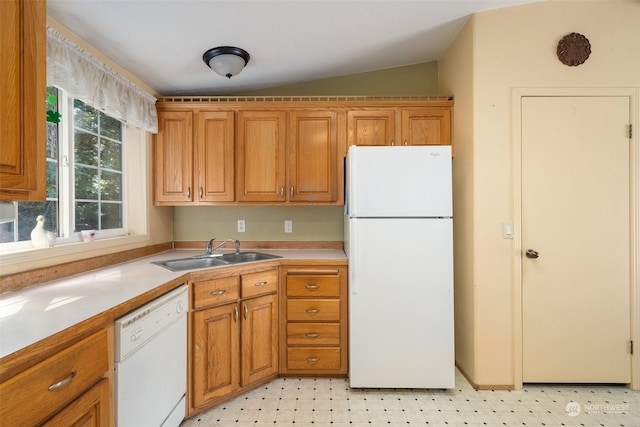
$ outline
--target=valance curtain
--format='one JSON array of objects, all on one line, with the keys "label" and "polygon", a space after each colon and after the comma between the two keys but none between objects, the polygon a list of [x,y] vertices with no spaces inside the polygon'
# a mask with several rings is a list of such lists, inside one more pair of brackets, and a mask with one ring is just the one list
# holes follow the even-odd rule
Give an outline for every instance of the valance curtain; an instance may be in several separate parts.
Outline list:
[{"label": "valance curtain", "polygon": [[130,125],[156,134],[158,127],[157,114],[155,104],[156,98],[128,80],[49,26],[47,32],[47,84],[62,88],[72,96]]}]

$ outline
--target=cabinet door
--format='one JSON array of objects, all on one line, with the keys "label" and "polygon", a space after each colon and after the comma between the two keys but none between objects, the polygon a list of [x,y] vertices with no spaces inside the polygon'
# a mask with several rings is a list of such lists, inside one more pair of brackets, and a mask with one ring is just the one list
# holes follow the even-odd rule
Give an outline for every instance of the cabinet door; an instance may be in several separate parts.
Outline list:
[{"label": "cabinet door", "polygon": [[216,112],[210,111],[197,113],[195,118],[196,122],[196,130],[195,139],[197,164],[196,173],[198,185],[197,192],[197,200],[205,202],[234,201],[234,112]]},{"label": "cabinet door", "polygon": [[444,108],[435,108],[431,109],[409,110],[402,110],[402,145],[451,145],[451,110]]},{"label": "cabinet door", "polygon": [[395,145],[396,141],[395,129],[396,115],[395,110],[374,110],[372,111],[350,111],[347,113],[348,131],[348,145],[376,146]]},{"label": "cabinet door", "polygon": [[158,113],[159,128],[155,140],[154,150],[155,160],[155,202],[190,202],[194,201],[193,194],[193,112],[163,111]]},{"label": "cabinet door", "polygon": [[239,358],[240,352],[238,303],[233,303],[222,306],[211,308],[193,313],[193,333],[192,372],[191,382],[192,386],[191,401],[193,408],[197,408],[214,399],[222,397],[234,391],[239,388]]},{"label": "cabinet door", "polygon": [[336,113],[332,111],[306,111],[304,112],[291,112],[290,117],[288,174],[289,172],[288,195],[290,201],[319,202],[333,202],[337,200],[337,134]]},{"label": "cabinet door", "polygon": [[0,77],[0,142],[0,200],[44,200],[46,196],[46,9],[45,0],[24,1],[20,0],[2,0],[0,4]]},{"label": "cabinet door", "polygon": [[278,374],[278,318],[277,295],[273,294],[246,300],[241,302],[243,314],[242,325],[242,386]]},{"label": "cabinet door", "polygon": [[43,425],[45,427],[66,427],[70,426],[77,427],[110,427],[112,424],[111,418],[110,393],[109,380],[105,378],[98,383],[67,406]]},{"label": "cabinet door", "polygon": [[271,112],[260,112],[247,111],[238,113],[237,138],[237,201],[276,202],[285,201],[286,156],[286,113],[277,111]]}]

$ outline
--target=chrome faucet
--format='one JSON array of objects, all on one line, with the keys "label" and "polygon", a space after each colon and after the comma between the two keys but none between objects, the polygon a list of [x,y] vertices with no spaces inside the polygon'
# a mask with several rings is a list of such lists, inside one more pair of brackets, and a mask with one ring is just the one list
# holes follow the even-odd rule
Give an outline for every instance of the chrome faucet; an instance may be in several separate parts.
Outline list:
[{"label": "chrome faucet", "polygon": [[233,238],[227,239],[223,241],[214,247],[213,248],[213,243],[215,239],[215,237],[213,237],[208,243],[206,249],[206,254],[207,256],[211,256],[215,250],[219,248],[225,244],[229,242],[234,242],[235,244],[235,253],[239,255],[240,249],[240,241],[237,239]]},{"label": "chrome faucet", "polygon": [[206,247],[205,255],[211,255],[213,251],[212,247],[213,243],[216,238],[214,236],[208,243]]}]

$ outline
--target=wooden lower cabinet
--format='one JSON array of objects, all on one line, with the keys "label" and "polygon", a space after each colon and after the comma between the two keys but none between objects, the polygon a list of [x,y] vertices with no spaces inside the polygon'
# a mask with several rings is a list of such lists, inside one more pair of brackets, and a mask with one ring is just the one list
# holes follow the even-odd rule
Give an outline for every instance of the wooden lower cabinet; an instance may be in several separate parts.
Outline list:
[{"label": "wooden lower cabinet", "polygon": [[[211,279],[203,278],[192,281],[192,307],[197,307],[191,314],[191,324],[192,338],[190,371],[190,398],[189,415],[196,413],[278,375],[278,322],[277,269],[270,269]],[[209,306],[203,306],[203,301],[208,301]]]},{"label": "wooden lower cabinet", "polygon": [[272,376],[278,373],[278,303],[276,294],[272,294],[247,300],[241,302],[243,314],[241,323],[242,357],[242,386],[250,385]]},{"label": "wooden lower cabinet", "polygon": [[45,427],[86,427],[111,426],[110,388],[107,379],[103,379],[86,392],[76,399],[44,424]]},{"label": "wooden lower cabinet", "polygon": [[216,399],[226,396],[239,388],[240,369],[239,360],[240,356],[239,315],[237,302],[218,307],[214,307],[193,313],[193,327],[192,392],[191,396],[193,408],[198,408]]},{"label": "wooden lower cabinet", "polygon": [[42,425],[53,426],[109,426],[113,425],[112,372],[113,362],[112,327],[109,326],[68,347],[37,364],[10,378],[0,384],[0,426]]},{"label": "wooden lower cabinet", "polygon": [[281,306],[283,319],[281,326],[280,372],[284,375],[344,376],[348,373],[347,324],[347,266],[325,266],[309,265],[307,266],[289,266],[281,267]]}]

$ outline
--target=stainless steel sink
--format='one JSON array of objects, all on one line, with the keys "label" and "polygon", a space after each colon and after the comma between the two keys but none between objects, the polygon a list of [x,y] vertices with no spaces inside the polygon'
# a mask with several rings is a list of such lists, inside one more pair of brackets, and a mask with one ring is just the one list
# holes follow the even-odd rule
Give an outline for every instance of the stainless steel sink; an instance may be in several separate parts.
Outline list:
[{"label": "stainless steel sink", "polygon": [[173,271],[179,271],[214,267],[228,265],[229,263],[217,257],[204,257],[200,258],[187,258],[153,262],[155,264]]},{"label": "stainless steel sink", "polygon": [[249,262],[281,258],[280,256],[273,255],[257,252],[241,252],[239,253],[230,253],[222,255],[206,256],[198,256],[190,258],[186,258],[162,261],[156,261],[152,263],[163,267],[175,272],[180,271],[216,267]]},{"label": "stainless steel sink", "polygon": [[257,252],[242,252],[238,253],[229,253],[225,254],[220,257],[223,260],[228,262],[232,264],[238,263],[258,261],[280,258],[282,257],[280,256]]}]

